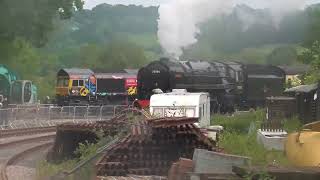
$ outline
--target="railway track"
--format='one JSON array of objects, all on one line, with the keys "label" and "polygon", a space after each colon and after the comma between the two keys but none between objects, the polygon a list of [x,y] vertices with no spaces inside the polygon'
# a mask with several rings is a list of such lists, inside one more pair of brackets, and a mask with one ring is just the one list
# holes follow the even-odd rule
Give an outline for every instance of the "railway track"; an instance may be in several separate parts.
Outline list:
[{"label": "railway track", "polygon": [[[34,136],[36,135],[30,136],[22,136],[18,138],[13,139],[13,140],[2,143],[0,143],[0,180],[8,180],[10,179],[10,173],[8,173],[8,168],[16,164],[21,163],[24,161],[32,161],[37,162],[36,158],[29,160],[27,160],[29,156],[33,155],[38,156],[40,157],[41,153],[48,148],[53,145],[53,141],[55,136],[55,133],[49,133],[45,132],[45,133],[40,135]],[[24,176],[20,171],[20,175],[18,170],[17,174],[18,173],[21,177],[25,177]],[[11,174],[12,175],[17,176],[16,172],[15,172]]]},{"label": "railway track", "polygon": [[16,136],[21,136],[37,134],[47,133],[51,132],[55,132],[56,130],[56,126],[50,126],[48,127],[36,127],[32,128],[14,129],[4,130],[0,130],[0,138]]}]

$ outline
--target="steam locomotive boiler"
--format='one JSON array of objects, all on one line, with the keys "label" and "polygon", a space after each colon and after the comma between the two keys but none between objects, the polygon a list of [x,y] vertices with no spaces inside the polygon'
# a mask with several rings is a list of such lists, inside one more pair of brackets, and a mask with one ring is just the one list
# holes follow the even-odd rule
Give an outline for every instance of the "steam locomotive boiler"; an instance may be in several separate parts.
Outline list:
[{"label": "steam locomotive boiler", "polygon": [[196,60],[186,61],[179,61],[163,58],[159,60],[152,62],[139,70],[137,78],[138,80],[138,100],[136,105],[143,108],[149,105],[149,99],[156,89],[160,89],[164,92],[170,92],[174,89],[187,89],[188,92],[209,92],[211,99],[211,111],[215,112],[219,111],[223,113],[234,111],[234,108],[243,108],[263,106],[264,102],[266,96],[274,96],[279,95],[283,92],[285,79],[285,73],[281,69],[274,66],[264,65],[248,65],[236,62],[222,62],[212,61],[212,62]]},{"label": "steam locomotive boiler", "polygon": [[235,81],[230,74],[230,68],[224,64],[219,62],[193,61],[176,61],[164,58],[163,58],[158,61],[155,61],[140,69],[138,73],[138,97],[139,99],[138,104],[141,108],[147,106],[154,89],[160,89],[164,92],[170,92],[174,89],[187,89],[188,92],[206,92],[210,93],[211,99],[211,110],[216,112],[218,108],[228,111],[226,110],[232,107],[234,97],[232,93],[235,88]]}]

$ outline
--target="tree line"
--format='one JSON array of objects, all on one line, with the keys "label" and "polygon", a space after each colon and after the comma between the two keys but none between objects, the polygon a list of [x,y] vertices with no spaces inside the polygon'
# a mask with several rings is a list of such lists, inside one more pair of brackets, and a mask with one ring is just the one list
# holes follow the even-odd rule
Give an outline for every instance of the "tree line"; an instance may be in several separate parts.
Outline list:
[{"label": "tree line", "polygon": [[[17,0],[0,0],[0,63],[5,64],[18,73],[24,79],[32,79],[38,86],[40,97],[54,95],[54,88],[56,72],[61,68],[68,67],[79,67],[95,69],[101,69],[106,71],[127,68],[138,68],[145,64],[162,56],[162,51],[157,39],[157,24],[158,14],[157,7],[127,6],[120,5],[114,6],[105,4],[99,5],[91,10],[82,10],[83,0],[27,0],[22,2]],[[320,40],[320,12],[318,4],[303,11],[294,12],[283,19],[277,27],[269,26],[271,16],[261,10],[257,10],[244,6],[238,6],[231,15],[218,19],[214,18],[200,26],[202,33],[197,36],[198,43],[184,50],[183,58],[190,58],[224,60],[237,60],[252,63],[267,63],[277,65],[289,65],[303,63],[312,65],[313,69],[306,77],[308,84],[317,81],[319,74],[320,62],[319,58]],[[256,19],[249,27],[241,19],[241,14],[244,12]]]}]

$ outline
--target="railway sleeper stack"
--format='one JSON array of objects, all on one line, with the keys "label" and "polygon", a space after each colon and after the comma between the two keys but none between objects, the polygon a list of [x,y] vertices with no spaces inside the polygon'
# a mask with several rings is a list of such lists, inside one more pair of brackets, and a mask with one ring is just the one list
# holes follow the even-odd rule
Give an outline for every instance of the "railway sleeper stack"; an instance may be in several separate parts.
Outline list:
[{"label": "railway sleeper stack", "polygon": [[114,145],[107,150],[102,158],[96,163],[97,173],[97,179],[103,179],[109,176],[126,176],[130,174],[139,175],[150,175],[167,176],[170,166],[181,157],[191,159],[196,148],[205,149],[212,151],[216,151],[216,143],[202,134],[200,130],[192,124],[198,120],[194,118],[161,118],[142,121],[136,124],[131,125],[130,133],[120,142]]},{"label": "railway sleeper stack", "polygon": [[97,132],[103,132],[105,136],[112,136],[116,135],[119,129],[124,129],[128,120],[125,115],[121,115],[107,121],[96,122],[92,123],[68,123],[62,124],[57,126],[56,138],[53,147],[49,152],[47,156],[47,160],[51,162],[59,162],[67,159],[71,159],[76,157],[75,152],[79,145],[79,143],[96,143],[99,139]]}]

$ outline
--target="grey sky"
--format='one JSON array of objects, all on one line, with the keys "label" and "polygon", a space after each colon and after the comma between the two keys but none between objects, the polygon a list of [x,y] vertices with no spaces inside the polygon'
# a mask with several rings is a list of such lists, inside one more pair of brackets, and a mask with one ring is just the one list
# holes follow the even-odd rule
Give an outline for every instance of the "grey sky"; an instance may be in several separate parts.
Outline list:
[{"label": "grey sky", "polygon": [[[85,7],[86,9],[90,9],[94,7],[99,4],[103,3],[114,4],[123,4],[127,5],[130,4],[142,5],[146,6],[157,5],[170,1],[171,0],[85,0]],[[254,0],[237,0],[237,1],[249,3],[253,6],[256,7],[263,7],[263,4],[259,3],[255,3],[258,1]],[[316,3],[320,3],[320,0],[307,0],[310,2],[308,2],[309,4]],[[267,1],[269,0],[265,0]]]}]

